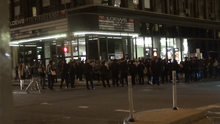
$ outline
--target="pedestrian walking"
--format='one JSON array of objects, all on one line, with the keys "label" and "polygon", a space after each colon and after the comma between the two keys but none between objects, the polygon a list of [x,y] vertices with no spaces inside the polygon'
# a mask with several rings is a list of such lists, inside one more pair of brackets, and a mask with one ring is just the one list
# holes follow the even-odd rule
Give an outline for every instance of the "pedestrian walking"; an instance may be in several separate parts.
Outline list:
[{"label": "pedestrian walking", "polygon": [[18,75],[20,82],[20,90],[23,91],[24,87],[24,83],[25,79],[27,76],[27,72],[25,66],[25,64],[23,63],[21,63],[18,69]]},{"label": "pedestrian walking", "polygon": [[36,83],[37,89],[39,92],[39,93],[43,93],[41,86],[39,83],[40,83],[39,80],[39,73],[38,69],[39,71],[39,66],[38,62],[35,62],[34,66],[32,68],[33,73],[32,78],[32,80],[29,84],[25,90],[25,93],[26,91],[29,95],[29,91],[28,91],[30,87]]}]

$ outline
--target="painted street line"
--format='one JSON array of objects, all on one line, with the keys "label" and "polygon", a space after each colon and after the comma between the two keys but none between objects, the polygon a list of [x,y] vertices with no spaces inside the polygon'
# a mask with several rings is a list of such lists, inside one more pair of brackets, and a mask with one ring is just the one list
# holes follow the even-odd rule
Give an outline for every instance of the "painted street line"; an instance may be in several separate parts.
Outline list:
[{"label": "painted street line", "polygon": [[85,109],[89,108],[89,106],[79,106],[79,108]]},{"label": "painted street line", "polygon": [[[128,112],[129,114],[130,110],[117,109],[114,111],[121,112]],[[135,110],[132,111],[135,112]]]},{"label": "painted street line", "polygon": [[41,103],[41,105],[54,105],[52,103],[48,103],[44,102],[46,103]]}]

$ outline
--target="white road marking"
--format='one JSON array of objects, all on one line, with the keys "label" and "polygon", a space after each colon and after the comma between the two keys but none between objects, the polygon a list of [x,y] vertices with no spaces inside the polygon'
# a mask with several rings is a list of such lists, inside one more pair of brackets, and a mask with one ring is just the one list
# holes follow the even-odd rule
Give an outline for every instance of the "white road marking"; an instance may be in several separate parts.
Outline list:
[{"label": "white road marking", "polygon": [[46,103],[41,103],[41,105],[54,105],[52,103],[48,103],[44,102]]},{"label": "white road marking", "polygon": [[79,106],[79,108],[85,109],[89,108],[89,106]]},{"label": "white road marking", "polygon": [[[114,111],[121,112],[130,112],[130,110],[117,109]],[[135,110],[132,111],[135,112]]]},{"label": "white road marking", "polygon": [[153,91],[150,89],[145,89],[142,91]]},{"label": "white road marking", "polygon": [[220,87],[220,85],[215,85],[218,87]]},{"label": "white road marking", "polygon": [[220,112],[214,112],[208,111],[208,113],[213,114],[219,114],[220,116]]}]

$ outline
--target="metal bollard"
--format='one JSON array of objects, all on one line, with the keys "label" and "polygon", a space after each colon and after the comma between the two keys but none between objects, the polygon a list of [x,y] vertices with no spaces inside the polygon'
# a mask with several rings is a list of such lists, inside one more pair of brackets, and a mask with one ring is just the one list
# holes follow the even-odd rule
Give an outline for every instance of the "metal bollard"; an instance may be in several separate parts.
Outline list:
[{"label": "metal bollard", "polygon": [[176,84],[176,71],[172,71],[173,85],[173,108],[171,109],[175,110],[179,110],[177,106],[177,97]]},{"label": "metal bollard", "polygon": [[131,76],[128,76],[128,96],[129,100],[130,114],[130,118],[127,120],[130,122],[135,122],[135,120],[133,116],[133,98],[132,87]]}]

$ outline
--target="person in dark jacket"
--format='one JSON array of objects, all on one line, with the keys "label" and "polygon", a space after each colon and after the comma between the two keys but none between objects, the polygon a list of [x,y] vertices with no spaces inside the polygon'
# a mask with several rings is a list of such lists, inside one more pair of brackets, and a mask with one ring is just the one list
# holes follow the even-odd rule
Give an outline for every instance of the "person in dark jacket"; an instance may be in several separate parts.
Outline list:
[{"label": "person in dark jacket", "polygon": [[93,77],[92,72],[93,74],[92,70],[93,72],[93,68],[90,64],[90,60],[88,59],[87,58],[86,62],[83,67],[84,67],[83,70],[86,80],[86,86],[88,90],[90,89],[88,84],[89,80],[92,88],[93,89],[95,89],[93,83],[93,78],[92,80]]},{"label": "person in dark jacket", "polygon": [[142,61],[140,60],[139,59],[139,63],[137,67],[137,73],[139,77],[139,84],[142,85],[144,84],[144,72],[143,72],[145,68],[145,67]]},{"label": "person in dark jacket", "polygon": [[135,85],[135,77],[137,73],[137,69],[136,65],[135,65],[133,60],[130,60],[130,62],[128,66],[129,68],[129,73],[131,77],[132,85]]},{"label": "person in dark jacket", "polygon": [[73,62],[70,63],[69,76],[70,78],[71,88],[74,88],[75,86],[75,80],[76,70],[75,63]]},{"label": "person in dark jacket", "polygon": [[153,84],[154,86],[157,82],[158,85],[160,85],[159,79],[161,72],[161,67],[162,69],[161,64],[162,66],[161,62],[159,62],[157,57],[154,57],[154,60],[152,62],[151,69],[153,77]]},{"label": "person in dark jacket", "polygon": [[66,60],[63,60],[63,62],[61,72],[61,82],[60,89],[62,89],[63,83],[65,79],[66,87],[67,88],[68,88],[69,78],[69,66],[66,62]]},{"label": "person in dark jacket", "polygon": [[45,84],[45,78],[46,76],[45,71],[46,71],[44,67],[44,64],[42,64],[39,66],[38,73],[39,71],[40,80],[41,84],[40,82],[42,89],[46,89],[44,88]]},{"label": "person in dark jacket", "polygon": [[118,81],[119,77],[118,79],[119,75],[119,63],[118,65],[116,58],[113,63],[112,63],[110,67],[112,75],[112,82],[113,86],[116,86],[114,85],[119,86]]},{"label": "person in dark jacket", "polygon": [[110,87],[109,80],[109,76],[108,78],[109,74],[109,70],[107,66],[105,65],[105,61],[103,61],[101,66],[100,69],[102,82],[104,87],[106,87],[105,80],[108,86],[109,87]]},{"label": "person in dark jacket", "polygon": [[127,79],[128,71],[128,67],[127,62],[123,59],[122,58],[120,65],[119,64],[120,71],[121,83],[123,87],[124,85],[124,81],[125,79],[126,83],[128,83]]},{"label": "person in dark jacket", "polygon": [[187,57],[185,57],[185,61],[183,65],[185,76],[185,82],[189,82],[190,80],[190,75],[189,77],[190,73],[190,62],[189,62]]}]

